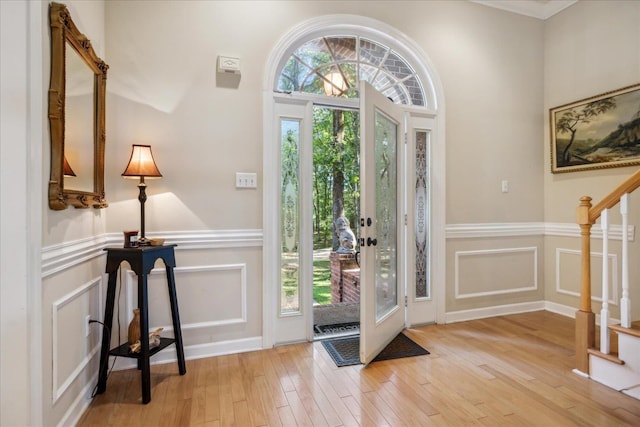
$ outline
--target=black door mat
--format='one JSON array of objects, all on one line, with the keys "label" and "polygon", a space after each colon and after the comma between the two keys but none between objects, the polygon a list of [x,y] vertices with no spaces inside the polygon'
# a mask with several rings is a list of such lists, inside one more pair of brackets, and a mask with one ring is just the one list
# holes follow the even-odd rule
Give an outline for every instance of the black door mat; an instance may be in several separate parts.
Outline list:
[{"label": "black door mat", "polygon": [[321,342],[338,367],[353,365],[356,365],[360,363],[359,354],[359,336],[353,337],[322,340]]},{"label": "black door mat", "polygon": [[324,325],[314,325],[314,330],[316,334],[327,334],[348,333],[358,332],[360,323],[358,322],[346,322],[348,323],[343,323]]},{"label": "black door mat", "polygon": [[[321,342],[338,367],[353,365],[359,364],[359,337],[354,337],[330,339]],[[401,332],[392,340],[372,362],[430,354],[427,350],[423,348]]]},{"label": "black door mat", "polygon": [[380,354],[373,359],[373,362],[393,359],[400,358],[417,356],[430,354],[431,353],[402,333],[399,333],[382,351]]}]

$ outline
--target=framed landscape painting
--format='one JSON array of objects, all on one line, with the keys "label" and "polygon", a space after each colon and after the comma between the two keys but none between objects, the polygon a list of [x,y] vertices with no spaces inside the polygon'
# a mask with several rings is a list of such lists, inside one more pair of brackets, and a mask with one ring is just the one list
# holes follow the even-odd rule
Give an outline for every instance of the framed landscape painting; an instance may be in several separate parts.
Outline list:
[{"label": "framed landscape painting", "polygon": [[631,86],[550,109],[551,153],[551,172],[556,173],[635,165],[640,165],[640,84]]}]

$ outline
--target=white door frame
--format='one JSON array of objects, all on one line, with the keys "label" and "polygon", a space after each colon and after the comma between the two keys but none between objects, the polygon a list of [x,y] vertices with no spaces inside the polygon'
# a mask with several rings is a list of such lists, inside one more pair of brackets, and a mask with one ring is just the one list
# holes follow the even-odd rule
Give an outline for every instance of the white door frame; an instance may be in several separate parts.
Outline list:
[{"label": "white door frame", "polygon": [[[288,32],[277,44],[269,57],[265,72],[263,99],[263,181],[264,185],[263,206],[263,348],[271,348],[275,343],[275,325],[278,314],[279,276],[279,207],[278,201],[280,172],[279,155],[279,141],[275,139],[274,118],[276,99],[281,100],[284,96],[294,102],[302,100],[309,101],[320,101],[326,98],[305,94],[274,94],[279,70],[301,40],[309,40],[316,37],[341,33],[354,33],[372,38],[393,48],[404,56],[415,69],[425,87],[428,108],[414,108],[418,113],[431,115],[435,123],[431,135],[430,151],[431,161],[430,181],[431,187],[430,231],[431,291],[436,313],[436,323],[445,323],[445,220],[445,185],[446,181],[445,154],[445,119],[444,96],[442,85],[434,66],[419,46],[400,32],[387,24],[370,18],[354,15],[328,15],[310,19],[301,23]],[[336,98],[337,104],[354,107],[349,101]]]}]

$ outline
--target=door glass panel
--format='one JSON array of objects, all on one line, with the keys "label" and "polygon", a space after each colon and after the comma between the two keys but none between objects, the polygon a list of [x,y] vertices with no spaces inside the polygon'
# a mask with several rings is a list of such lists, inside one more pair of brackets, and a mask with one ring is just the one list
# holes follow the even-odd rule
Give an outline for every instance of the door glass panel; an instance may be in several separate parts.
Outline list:
[{"label": "door glass panel", "polygon": [[416,148],[416,161],[415,168],[416,172],[415,191],[415,253],[416,275],[415,279],[416,287],[415,291],[416,298],[426,298],[430,297],[429,268],[428,256],[429,252],[429,222],[428,211],[429,213],[428,172],[429,159],[428,152],[428,134],[424,131],[417,131],[415,134]]},{"label": "door glass panel", "polygon": [[396,247],[397,243],[397,172],[396,168],[397,130],[397,124],[382,113],[375,111],[375,153],[376,175],[375,191],[376,211],[376,233],[377,243],[375,247],[376,301],[376,320],[381,319],[398,304],[396,283],[397,277]]},{"label": "door glass panel", "polygon": [[281,277],[280,310],[281,315],[300,313],[300,204],[300,175],[299,166],[300,120],[282,119],[280,123],[281,155],[282,162],[281,175]]}]

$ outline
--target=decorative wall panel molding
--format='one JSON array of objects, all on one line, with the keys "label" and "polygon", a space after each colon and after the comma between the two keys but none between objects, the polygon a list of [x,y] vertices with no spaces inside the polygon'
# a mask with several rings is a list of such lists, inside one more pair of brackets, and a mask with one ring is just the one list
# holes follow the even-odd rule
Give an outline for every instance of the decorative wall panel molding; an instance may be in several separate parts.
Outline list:
[{"label": "decorative wall panel molding", "polygon": [[[495,295],[500,295],[519,292],[533,291],[538,289],[538,247],[523,247],[521,248],[507,248],[466,251],[457,251],[455,254],[455,299],[474,298]],[[486,288],[472,292],[464,291],[466,282],[461,282],[463,276],[461,270],[466,259],[482,257],[485,262],[483,263],[484,269],[489,269],[492,277],[509,277],[506,270],[503,275],[500,272],[501,268],[508,270],[513,270],[513,265],[504,263],[506,257],[514,258],[514,254],[517,257],[521,255],[530,255],[531,271],[528,277],[512,277],[523,282],[519,285],[515,282],[513,287],[495,289]],[[482,277],[487,277],[478,270],[478,274],[464,275],[467,281],[477,286],[483,286]],[[492,279],[490,283],[495,283],[496,279]],[[488,261],[494,258],[490,265]]]},{"label": "decorative wall panel molding", "polygon": [[263,235],[262,230],[256,229],[247,229],[245,230],[227,230],[205,231],[189,231],[169,232],[147,233],[147,237],[151,238],[158,237],[165,238],[167,244],[178,244],[177,250],[202,249],[237,248],[244,247],[261,247],[263,243]]},{"label": "decorative wall panel molding", "polygon": [[448,224],[446,227],[446,239],[490,237],[536,236],[544,234],[545,230],[544,223],[492,223],[472,224]]},{"label": "decorative wall panel molding", "polygon": [[[202,272],[211,273],[212,279],[208,282],[212,284],[210,294],[213,298],[217,293],[215,287],[216,283],[215,278],[215,273],[225,271],[235,271],[239,273],[239,280],[237,284],[239,288],[240,298],[238,301],[231,301],[228,303],[239,304],[236,308],[239,313],[238,317],[227,318],[216,320],[204,320],[200,322],[193,322],[189,323],[181,319],[181,329],[183,330],[214,327],[237,324],[243,324],[247,322],[247,264],[226,264],[224,265],[190,266],[186,267],[175,267],[174,271],[176,278],[179,308],[183,306],[180,294],[180,288],[185,289],[184,287],[189,285],[180,280],[179,276]],[[133,301],[137,298],[137,276],[132,270],[126,270],[125,278],[127,323],[131,321],[133,308],[136,308]],[[154,276],[159,276],[159,280],[163,282],[161,288],[166,289],[165,270],[164,268],[154,268],[149,276],[149,283],[153,280]],[[163,327],[165,331],[172,331],[174,327],[170,324],[166,325],[149,325],[149,331],[159,327]],[[166,310],[169,311],[169,303],[167,298],[167,303]]]},{"label": "decorative wall panel molding", "polygon": [[68,334],[72,333],[79,338],[84,340],[85,344],[78,345],[82,347],[91,341],[84,333],[85,329],[84,322],[87,315],[90,315],[92,319],[97,319],[101,317],[98,313],[91,313],[90,300],[87,307],[74,319],[75,323],[62,325],[60,320],[61,312],[79,298],[97,288],[97,293],[96,310],[99,312],[102,306],[103,284],[101,277],[97,277],[60,298],[52,303],[52,399],[54,403],[58,400],[98,352],[100,348],[100,339],[94,338],[95,343],[86,353],[81,362],[65,378],[61,378],[60,372],[59,359],[61,327],[65,328],[65,333]]},{"label": "decorative wall panel molding", "polygon": [[[42,274],[43,278],[93,259],[104,255],[103,249],[110,246],[121,246],[123,242],[122,233],[107,233],[99,236],[71,241],[42,248]],[[580,230],[577,224],[567,223],[488,223],[486,224],[450,224],[446,226],[446,239],[454,239],[490,237],[544,236],[580,237]],[[146,234],[148,238],[160,237],[165,238],[167,244],[179,244],[175,250],[236,248],[245,247],[261,247],[263,243],[263,230],[251,229],[246,230],[190,231],[154,232]],[[622,232],[620,225],[610,225],[609,238],[613,240],[621,240]],[[595,224],[592,229],[592,238],[601,239],[602,233],[599,224]],[[635,240],[635,226],[629,226],[628,235],[629,242]]]},{"label": "decorative wall panel molding", "polygon": [[44,278],[56,273],[91,260],[104,254],[103,248],[115,242],[110,242],[107,235],[102,235],[89,238],[76,240],[46,247],[42,249],[42,277]]},{"label": "decorative wall panel molding", "polygon": [[[563,288],[562,284],[563,282],[561,277],[563,256],[575,257],[570,270],[573,272],[580,272],[581,258],[581,252],[577,250],[561,248],[556,248],[555,267],[555,280],[556,282],[555,287],[557,293],[580,297],[579,286],[580,288],[579,275],[578,275],[577,290]],[[592,271],[592,281],[591,285],[592,293],[592,301],[602,302],[601,294],[602,284],[602,269],[601,269],[603,253],[591,252],[591,268],[598,268],[599,275]],[[609,263],[610,280],[609,293],[610,297],[609,304],[614,305],[618,305],[619,298],[618,259],[617,254],[608,254]]]},{"label": "decorative wall panel molding", "polygon": [[[580,238],[580,229],[577,224],[567,223],[545,223],[545,236],[555,236]],[[621,241],[623,236],[622,227],[621,225],[616,225],[610,224],[608,236],[610,240],[616,240]],[[594,239],[602,239],[602,229],[599,223],[592,225],[591,236]],[[628,241],[635,241],[635,226],[629,225],[627,232]]]},{"label": "decorative wall panel molding", "polygon": [[[99,236],[71,241],[42,248],[42,274],[43,278],[83,263],[97,257],[105,255],[104,248],[112,246],[123,246],[123,233],[107,233]],[[166,239],[165,244],[178,244],[176,251],[195,249],[221,249],[228,248],[261,247],[263,242],[262,230],[248,229],[247,230],[189,231],[158,232],[146,233],[146,237],[151,238],[160,237]]]},{"label": "decorative wall panel molding", "polygon": [[[452,239],[494,237],[542,236],[554,236],[580,238],[580,229],[578,225],[573,223],[485,223],[483,224],[450,224],[446,226],[446,239]],[[622,240],[622,227],[619,225],[610,225],[609,236],[610,240]],[[591,231],[594,239],[602,239],[602,230],[599,224],[594,224]],[[634,241],[635,235],[635,226],[630,225],[628,229],[627,234],[629,241]]]}]

